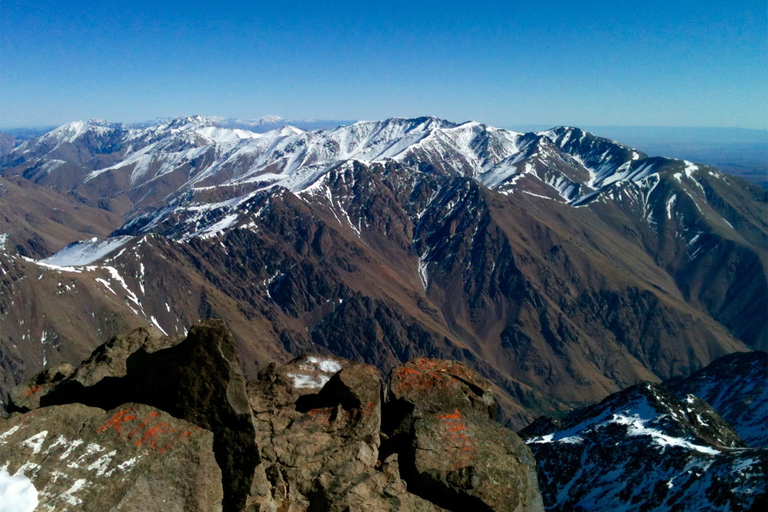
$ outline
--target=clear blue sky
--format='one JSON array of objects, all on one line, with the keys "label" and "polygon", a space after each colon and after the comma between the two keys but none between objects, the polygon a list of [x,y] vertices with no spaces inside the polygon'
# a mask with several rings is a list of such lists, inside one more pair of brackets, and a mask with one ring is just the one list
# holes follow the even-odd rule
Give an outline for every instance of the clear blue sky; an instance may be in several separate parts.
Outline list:
[{"label": "clear blue sky", "polygon": [[685,126],[768,128],[768,9],[765,1],[562,1],[412,2],[183,1],[0,0],[0,127],[54,125],[77,119],[98,118],[127,122],[190,114],[251,118],[273,113],[289,119],[379,119],[395,116],[435,115],[455,121],[476,120],[499,126],[531,124]]}]

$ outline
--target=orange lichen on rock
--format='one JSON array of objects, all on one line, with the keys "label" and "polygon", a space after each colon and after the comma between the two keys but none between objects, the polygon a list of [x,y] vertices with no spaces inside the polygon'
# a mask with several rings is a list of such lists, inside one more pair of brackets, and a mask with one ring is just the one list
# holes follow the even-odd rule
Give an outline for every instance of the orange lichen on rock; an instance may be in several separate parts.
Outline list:
[{"label": "orange lichen on rock", "polygon": [[41,389],[41,386],[39,385],[35,385],[27,391],[23,393],[23,396],[27,397],[37,392]]}]

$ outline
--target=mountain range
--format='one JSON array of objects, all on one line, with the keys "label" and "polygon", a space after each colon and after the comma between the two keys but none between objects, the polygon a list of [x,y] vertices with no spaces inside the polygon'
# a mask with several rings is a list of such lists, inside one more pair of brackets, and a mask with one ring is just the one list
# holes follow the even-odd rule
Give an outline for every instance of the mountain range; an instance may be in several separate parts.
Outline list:
[{"label": "mountain range", "polygon": [[201,319],[213,316],[224,319],[238,343],[246,376],[254,376],[261,366],[305,352],[329,353],[374,365],[384,371],[417,356],[459,359],[495,384],[504,421],[521,429],[539,414],[561,415],[643,380],[656,382],[690,374],[725,354],[768,348],[767,309],[768,192],[709,166],[652,155],[569,126],[525,134],[472,122],[458,124],[431,117],[362,122],[309,132],[287,124],[262,134],[234,121],[194,116],[137,126],[97,121],[71,123],[15,146],[0,159],[0,359],[4,390],[55,362],[79,362],[106,339],[135,327],[153,325],[169,334],[181,334]]}]

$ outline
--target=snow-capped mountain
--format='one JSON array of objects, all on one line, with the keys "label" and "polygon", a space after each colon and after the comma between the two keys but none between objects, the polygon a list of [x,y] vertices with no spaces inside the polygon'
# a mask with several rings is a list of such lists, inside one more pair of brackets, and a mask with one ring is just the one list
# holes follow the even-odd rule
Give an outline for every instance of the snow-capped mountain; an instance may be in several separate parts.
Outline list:
[{"label": "snow-capped mountain", "polygon": [[[655,156],[571,127],[524,134],[472,122],[458,124],[430,117],[362,122],[327,130],[305,131],[288,125],[265,133],[223,126],[218,118],[186,117],[140,127],[94,121],[67,125],[15,148],[0,164],[14,206],[0,211],[0,235],[5,235],[0,255],[0,345],[8,356],[0,362],[17,377],[36,372],[45,361],[78,359],[112,335],[143,324],[180,334],[199,319],[214,315],[225,319],[239,340],[249,372],[266,363],[308,351],[325,351],[377,365],[384,371],[413,356],[459,358],[496,383],[506,420],[521,427],[536,415],[591,403],[641,380],[661,380],[695,371],[723,354],[765,346],[768,334],[763,313],[768,304],[764,249],[768,244],[768,199],[765,192],[705,166]],[[54,215],[38,203],[26,203],[19,182],[57,194],[58,208],[80,212],[82,221],[63,244],[55,224],[29,221]],[[116,228],[110,239],[91,240],[110,225]],[[92,229],[101,213],[109,219]]]},{"label": "snow-capped mountain", "polygon": [[[65,125],[39,138],[25,142],[3,161],[8,173],[22,173],[32,180],[64,186],[85,194],[94,188],[131,195],[132,209],[160,205],[170,197],[205,186],[233,186],[256,183],[266,186],[284,186],[295,193],[308,187],[340,162],[355,160],[366,163],[393,161],[433,173],[470,177],[489,187],[509,193],[518,189],[578,205],[598,198],[600,193],[625,183],[641,183],[650,189],[655,176],[664,170],[678,170],[679,179],[690,179],[700,168],[690,163],[661,158],[650,158],[641,152],[573,128],[559,128],[534,134],[518,133],[473,122],[457,124],[434,118],[393,119],[377,122],[364,121],[328,130],[306,131],[286,125],[263,134],[231,127],[220,119],[196,116],[170,120],[153,126],[134,128],[98,121],[76,122]],[[722,178],[716,171],[709,169],[703,173]],[[153,191],[157,187],[168,193],[161,197]],[[72,164],[81,166],[80,173],[72,173]],[[68,154],[77,146],[77,159]]]},{"label": "snow-capped mountain", "polygon": [[675,510],[718,511],[743,511],[760,510],[766,506],[766,469],[768,465],[768,450],[747,447],[726,422],[702,400],[691,394],[678,400],[656,384],[644,383],[609,397],[601,403],[575,412],[554,428],[543,419],[523,431],[537,461],[538,478],[547,511],[671,511]]}]

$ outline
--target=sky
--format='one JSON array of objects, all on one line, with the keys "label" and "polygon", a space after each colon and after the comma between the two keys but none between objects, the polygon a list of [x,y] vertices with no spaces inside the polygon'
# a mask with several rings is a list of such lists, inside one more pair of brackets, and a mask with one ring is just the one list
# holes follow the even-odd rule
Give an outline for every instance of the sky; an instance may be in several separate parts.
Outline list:
[{"label": "sky", "polygon": [[1,0],[0,5],[0,128],[57,125],[79,119],[100,118],[124,123],[195,114],[251,119],[270,114],[290,119],[376,119],[430,115],[457,122],[475,120],[498,126],[540,125],[665,126],[768,128],[768,7],[765,1],[610,1],[402,2],[397,0],[348,2],[147,0]]}]

